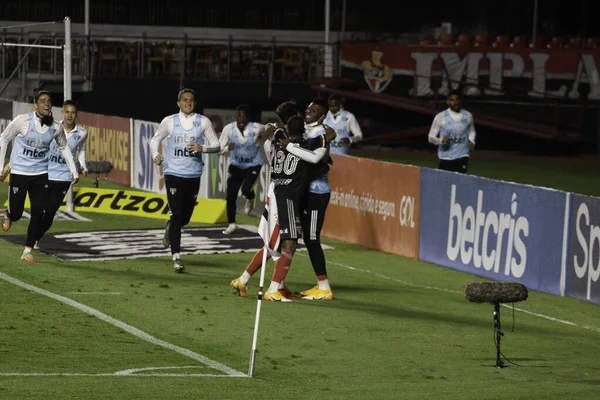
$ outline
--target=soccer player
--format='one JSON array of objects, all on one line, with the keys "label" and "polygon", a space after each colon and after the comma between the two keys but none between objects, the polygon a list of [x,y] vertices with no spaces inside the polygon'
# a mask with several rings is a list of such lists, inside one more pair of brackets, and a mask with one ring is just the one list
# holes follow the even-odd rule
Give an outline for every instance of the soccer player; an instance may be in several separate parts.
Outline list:
[{"label": "soccer player", "polygon": [[429,142],[434,145],[438,146],[439,169],[449,171],[463,173],[467,173],[470,152],[474,151],[476,134],[472,113],[462,109],[461,100],[461,95],[456,91],[452,91],[448,94],[446,102],[449,107],[435,116],[428,137]]},{"label": "soccer player", "polygon": [[258,177],[263,164],[263,158],[260,150],[261,138],[264,134],[264,125],[249,120],[249,108],[245,105],[239,105],[235,111],[235,121],[225,126],[219,138],[221,154],[230,153],[230,164],[228,170],[227,188],[226,195],[228,226],[222,233],[231,235],[236,229],[236,206],[237,196],[240,189],[246,200],[244,211],[247,215],[253,210],[255,195],[253,187]]},{"label": "soccer player", "polygon": [[[65,160],[61,155],[57,145],[53,142],[50,146],[50,155],[48,165],[48,190],[44,213],[34,248],[39,249],[38,245],[40,240],[43,236],[51,227],[55,216],[71,184],[71,174]],[[85,149],[87,138],[87,131],[80,125],[76,123],[78,108],[77,103],[73,100],[66,100],[63,104],[63,121],[61,121],[69,148],[72,154],[77,157],[82,171],[83,176],[87,176],[86,157]]]},{"label": "soccer player", "polygon": [[[280,256],[275,263],[272,279],[263,297],[267,301],[289,302],[292,300],[281,293],[280,288],[290,268],[293,256],[297,247],[297,242],[301,234],[300,215],[299,203],[307,187],[308,171],[308,164],[289,152],[283,144],[273,143],[267,153],[272,169],[272,181],[278,213],[278,218],[281,246]],[[303,142],[304,122],[301,117],[295,116],[290,118],[286,125],[288,137],[291,143]]]},{"label": "soccer player", "polygon": [[[333,294],[328,279],[325,257],[321,244],[320,235],[324,220],[327,207],[329,203],[331,190],[328,177],[330,159],[328,155],[323,157],[319,163],[314,166],[310,174],[310,180],[308,192],[302,206],[303,211],[301,217],[304,241],[307,248],[313,269],[317,278],[317,285],[310,289],[300,292],[304,299],[313,300],[333,300]],[[308,107],[305,113],[305,119],[306,127],[305,138],[309,139],[322,135],[327,131],[328,127],[322,123],[325,118],[329,105],[327,100],[317,96]]]},{"label": "soccer player", "polygon": [[362,140],[363,136],[361,129],[354,115],[343,108],[343,98],[337,94],[331,94],[328,99],[328,104],[329,110],[327,113],[324,124],[332,128],[336,131],[337,137],[330,145],[330,150],[331,154],[349,155],[351,144],[356,143]]},{"label": "soccer player", "polygon": [[[318,136],[310,140],[303,146],[309,149],[317,149],[313,152],[300,151],[297,156],[307,162],[314,163],[322,159],[326,152],[325,146],[335,138],[335,132],[330,129],[322,136]],[[246,297],[247,293],[248,283],[254,273],[262,267],[263,248],[255,254],[242,275],[231,282],[231,286],[236,290],[239,296]],[[297,104],[292,101],[287,101],[279,105],[276,112],[281,121],[289,121],[294,116],[299,117],[301,114]],[[287,130],[287,124],[282,122],[275,124],[269,124],[266,129],[268,139],[265,143],[266,152],[269,153],[271,148],[271,140],[274,136],[276,130],[284,129]],[[291,292],[281,280],[279,291],[282,296],[288,299],[294,298]],[[295,151],[294,144],[289,144],[284,148],[288,151]],[[275,171],[271,164],[271,181],[275,181]],[[267,254],[267,258],[270,258],[270,254]]]},{"label": "soccer player", "polygon": [[[179,113],[165,117],[161,123],[150,143],[150,147],[154,161],[158,166],[164,162],[163,168],[170,214],[170,218],[167,222],[163,242],[166,248],[170,246],[175,272],[180,273],[184,272],[184,266],[181,262],[180,252],[181,248],[181,228],[188,224],[193,213],[200,186],[200,179],[204,168],[203,153],[218,153],[220,149],[219,142],[209,118],[194,112],[196,104],[194,90],[185,87],[179,92],[177,104],[179,108]],[[167,143],[164,158],[159,152],[159,144],[166,139]]]},{"label": "soccer player", "polygon": [[[71,177],[71,183],[78,183],[79,177],[73,158],[62,124],[53,120],[51,94],[47,91],[43,90],[36,93],[34,97],[34,112],[18,115],[6,128],[0,136],[0,171],[4,171],[4,161],[8,144],[14,139],[10,160],[11,170],[9,186],[9,206],[2,220],[2,228],[5,232],[9,230],[13,222],[18,220],[22,217],[26,196],[29,195],[31,206],[31,219],[28,226],[27,236],[24,250],[21,259],[28,262],[37,262],[30,252],[37,239],[43,219],[44,210],[48,195],[48,163],[51,143],[55,141],[68,167]],[[0,172],[0,180],[4,179],[4,172]]]}]

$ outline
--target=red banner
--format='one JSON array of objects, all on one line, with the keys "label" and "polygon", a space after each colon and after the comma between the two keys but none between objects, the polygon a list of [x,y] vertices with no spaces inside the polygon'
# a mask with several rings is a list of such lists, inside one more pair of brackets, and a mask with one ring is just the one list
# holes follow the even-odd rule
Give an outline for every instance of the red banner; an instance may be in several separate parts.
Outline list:
[{"label": "red banner", "polygon": [[[493,96],[503,96],[512,88],[518,87],[522,93],[532,97],[549,97],[579,99],[585,91],[589,100],[600,100],[600,81],[597,67],[600,60],[600,51],[596,50],[543,49],[489,48],[463,48],[451,46],[421,46],[390,44],[354,44],[344,43],[341,48],[342,65],[355,77],[360,73],[368,87],[376,93],[388,92],[397,95],[422,97],[433,96],[436,89],[442,95],[447,93],[451,82],[454,89],[461,83],[466,87],[465,94],[469,96],[479,96],[483,94]],[[443,77],[441,87],[435,88],[432,84],[433,77]],[[394,81],[402,81],[401,89]],[[590,88],[582,90],[582,83]],[[400,89],[405,93],[397,93]]]},{"label": "red banner", "polygon": [[112,171],[108,174],[107,180],[110,182],[123,185],[130,187],[130,171],[131,167],[130,152],[130,133],[131,127],[130,120],[125,118],[95,114],[83,112],[78,112],[78,121],[88,132],[88,136],[86,150],[86,157],[88,161],[108,161],[112,163],[113,167]]}]

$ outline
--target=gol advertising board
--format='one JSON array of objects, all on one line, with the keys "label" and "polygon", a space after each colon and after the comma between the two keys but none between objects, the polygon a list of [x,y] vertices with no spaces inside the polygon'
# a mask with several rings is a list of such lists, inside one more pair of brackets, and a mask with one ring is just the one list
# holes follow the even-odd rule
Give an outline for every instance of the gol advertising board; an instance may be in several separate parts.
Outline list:
[{"label": "gol advertising board", "polygon": [[413,258],[418,258],[420,178],[420,168],[412,166],[353,157],[332,155],[333,163],[329,176],[332,192],[322,231],[324,236],[364,246],[378,250]]},{"label": "gol advertising board", "polygon": [[569,225],[568,248],[566,267],[565,295],[571,297],[590,302],[600,305],[600,198],[572,194],[571,199],[571,209]]},{"label": "gol advertising board", "polygon": [[455,173],[421,168],[420,248],[419,259],[494,280],[519,282],[531,289],[560,295],[561,266],[563,258],[564,222],[567,209],[567,193],[559,191],[498,181]]},{"label": "gol advertising board", "polygon": [[107,180],[114,183],[130,187],[130,163],[130,153],[131,149],[130,138],[131,124],[130,119],[119,117],[88,113],[86,112],[78,112],[78,122],[85,127],[88,133],[86,149],[86,157],[88,161],[108,161],[112,163],[113,169],[108,175]]}]

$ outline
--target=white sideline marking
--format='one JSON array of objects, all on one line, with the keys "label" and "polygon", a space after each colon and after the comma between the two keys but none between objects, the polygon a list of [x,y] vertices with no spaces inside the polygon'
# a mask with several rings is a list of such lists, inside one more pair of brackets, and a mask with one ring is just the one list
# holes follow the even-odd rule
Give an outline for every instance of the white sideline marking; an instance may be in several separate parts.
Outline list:
[{"label": "white sideline marking", "polygon": [[[351,270],[371,274],[376,277],[386,280],[392,281],[409,286],[457,294],[462,294],[462,292],[454,290],[425,285],[417,284],[399,279],[386,276],[379,273],[376,273],[369,270],[362,269],[328,260],[327,263],[342,267]],[[558,323],[563,324],[596,332],[600,332],[600,328],[587,325],[582,325],[569,321],[530,311],[515,307],[514,309],[521,312]],[[501,304],[505,307],[512,309],[512,306],[505,304]],[[294,253],[306,257],[306,255],[299,253]]]},{"label": "white sideline marking", "polygon": [[196,369],[201,368],[205,368],[205,367],[195,365],[197,366],[178,366],[156,367],[150,367],[133,369],[129,369],[121,371],[115,372],[115,375],[132,375],[138,372],[155,370],[178,369],[182,369],[191,368]]},{"label": "white sideline marking", "polygon": [[138,372],[158,370],[181,369],[191,368],[198,369],[206,368],[206,366],[197,366],[178,366],[156,367],[139,368],[135,369],[130,369],[114,372],[116,373],[98,373],[94,374],[88,373],[11,373],[0,373],[0,376],[65,376],[69,377],[78,376],[89,376],[93,377],[112,376],[110,377],[119,376],[125,376],[132,377],[130,376],[143,377],[230,377],[230,375],[216,374],[204,374],[192,373],[188,374],[180,373],[153,373],[135,374]]},{"label": "white sideline marking", "polygon": [[118,292],[69,292],[69,294],[89,295],[119,295],[122,293]]},{"label": "white sideline marking", "polygon": [[85,373],[0,373],[0,376],[36,377],[49,377],[53,376],[68,377],[113,377],[117,376],[136,377],[215,377],[228,378],[233,377],[233,375],[213,374],[189,374],[167,373],[138,374],[126,375],[120,375],[113,373],[97,373],[99,374]]},{"label": "white sideline marking", "polygon": [[1,272],[0,273],[0,278],[6,281],[23,288],[59,301],[104,321],[121,329],[141,339],[151,343],[168,349],[200,362],[212,368],[225,373],[230,376],[241,377],[247,377],[247,374],[241,372],[221,364],[193,351],[174,345],[154,337],[134,327],[107,315],[97,310],[68,298],[48,291],[26,283],[11,277]]}]

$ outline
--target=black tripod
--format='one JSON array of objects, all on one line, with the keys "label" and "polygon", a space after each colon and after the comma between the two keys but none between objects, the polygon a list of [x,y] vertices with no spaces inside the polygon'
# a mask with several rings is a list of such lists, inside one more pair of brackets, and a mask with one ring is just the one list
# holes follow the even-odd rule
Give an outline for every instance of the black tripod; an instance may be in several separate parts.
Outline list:
[{"label": "black tripod", "polygon": [[494,339],[496,347],[496,353],[497,355],[495,367],[498,368],[505,368],[504,362],[501,358],[501,347],[500,345],[502,336],[505,334],[501,331],[500,312],[500,305],[497,301],[494,305],[494,311],[493,315],[494,325]]}]

